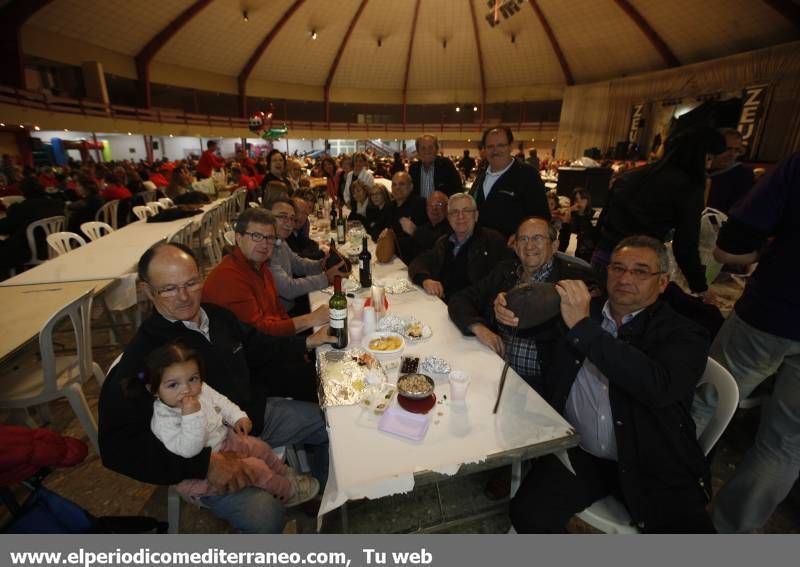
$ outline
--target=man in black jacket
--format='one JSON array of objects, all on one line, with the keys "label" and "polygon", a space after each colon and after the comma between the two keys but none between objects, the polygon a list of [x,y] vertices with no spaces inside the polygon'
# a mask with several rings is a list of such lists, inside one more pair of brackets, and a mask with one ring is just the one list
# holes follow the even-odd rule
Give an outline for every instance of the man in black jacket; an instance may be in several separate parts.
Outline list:
[{"label": "man in black jacket", "polygon": [[469,194],[458,193],[449,198],[447,207],[449,223],[453,231],[450,235],[440,237],[432,248],[416,257],[408,267],[409,278],[417,285],[421,285],[428,294],[437,296],[446,302],[453,294],[466,287],[477,282],[491,270],[497,262],[511,255],[503,236],[491,229],[476,228],[478,213],[474,200]]},{"label": "man in black jacket", "polygon": [[272,495],[253,486],[237,458],[210,451],[208,447],[192,458],[184,458],[170,452],[152,433],[150,425],[153,412],[153,397],[145,388],[142,378],[145,358],[152,351],[170,340],[179,339],[201,355],[204,361],[206,382],[241,407],[253,423],[253,431],[272,446],[301,443],[315,446],[315,476],[324,477],[327,472],[327,437],[323,418],[317,404],[284,399],[293,377],[277,374],[273,369],[288,360],[301,359],[308,349],[327,341],[327,327],[310,337],[270,337],[238,321],[231,312],[210,304],[200,305],[202,282],[197,263],[190,249],[179,245],[160,243],[150,248],[139,261],[139,277],[143,291],[154,304],[155,312],[142,325],[103,385],[99,405],[99,444],[103,464],[110,469],[143,482],[162,485],[175,484],[186,479],[207,479],[220,495],[202,497],[201,502],[239,531],[259,533],[281,531],[284,520],[284,509]]},{"label": "man in black jacket", "polygon": [[417,226],[423,225],[426,221],[426,201],[415,192],[412,180],[409,174],[403,170],[394,174],[392,178],[392,196],[394,200],[394,205],[391,209],[391,224],[390,229],[394,231],[399,248],[398,255],[407,264],[414,255],[414,244],[412,238]]},{"label": "man in black jacket", "polygon": [[550,220],[551,216],[546,197],[546,191],[538,171],[526,164],[516,161],[511,155],[512,131],[506,127],[497,127],[484,132],[482,142],[488,163],[488,167],[479,173],[470,191],[477,203],[480,213],[482,226],[494,229],[507,237],[513,234],[523,219],[530,216],[535,216]]},{"label": "man in black jacket", "polygon": [[412,253],[410,258],[408,259],[409,263],[419,254],[431,249],[439,238],[450,234],[452,230],[448,221],[447,207],[448,205],[448,196],[438,190],[430,195],[426,201],[426,213],[428,221],[420,226],[413,226],[412,243]]},{"label": "man in black jacket", "polygon": [[546,220],[533,217],[523,221],[517,229],[514,247],[516,257],[501,261],[484,277],[452,296],[448,305],[450,318],[465,335],[475,335],[479,340],[504,358],[507,354],[512,367],[533,389],[540,390],[541,386],[542,369],[546,368],[555,344],[565,331],[559,317],[555,317],[530,329],[513,332],[518,322],[514,313],[506,308],[505,292],[520,283],[543,282],[556,282],[563,279],[582,279],[595,286],[593,271],[564,256],[554,257],[556,232]]},{"label": "man in black jacket", "polygon": [[416,141],[419,160],[410,165],[409,172],[413,182],[414,194],[426,199],[435,191],[440,191],[449,196],[462,190],[461,178],[455,166],[451,160],[442,156],[438,156],[439,148],[437,137],[430,135],[424,135]]},{"label": "man in black jacket", "polygon": [[652,237],[636,236],[622,240],[613,252],[608,270],[608,301],[592,301],[584,282],[566,280],[556,284],[561,300],[561,316],[569,330],[559,343],[545,382],[544,395],[548,402],[574,426],[581,439],[580,447],[567,451],[574,475],[553,454],[539,460],[523,482],[511,505],[512,524],[519,533],[562,533],[569,518],[610,493],[620,497],[641,532],[709,533],[715,531],[704,508],[711,493],[709,470],[689,412],[695,387],[705,369],[709,349],[707,332],[657,299],[668,283],[668,259],[664,245]]}]

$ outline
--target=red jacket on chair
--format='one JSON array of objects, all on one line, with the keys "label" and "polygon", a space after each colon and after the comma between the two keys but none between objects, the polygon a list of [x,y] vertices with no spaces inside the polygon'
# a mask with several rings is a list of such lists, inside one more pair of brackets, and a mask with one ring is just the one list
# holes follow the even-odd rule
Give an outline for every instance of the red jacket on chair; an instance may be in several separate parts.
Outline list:
[{"label": "red jacket on chair", "polygon": [[33,429],[18,426],[0,425],[0,482],[0,486],[14,484],[24,480],[46,467],[70,467],[81,463],[87,455],[88,451],[86,443],[71,437],[67,437],[46,429]]}]

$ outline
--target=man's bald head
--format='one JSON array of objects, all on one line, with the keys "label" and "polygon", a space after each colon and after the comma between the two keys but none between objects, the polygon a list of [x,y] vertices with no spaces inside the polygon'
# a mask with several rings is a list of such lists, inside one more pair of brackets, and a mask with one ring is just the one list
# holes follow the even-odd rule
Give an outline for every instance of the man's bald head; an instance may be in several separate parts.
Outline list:
[{"label": "man's bald head", "polygon": [[202,290],[202,279],[197,260],[190,248],[181,244],[173,243],[160,243],[153,246],[144,253],[139,262],[138,273],[143,292],[152,302],[157,311],[167,319],[198,322],[200,318],[200,301]]}]

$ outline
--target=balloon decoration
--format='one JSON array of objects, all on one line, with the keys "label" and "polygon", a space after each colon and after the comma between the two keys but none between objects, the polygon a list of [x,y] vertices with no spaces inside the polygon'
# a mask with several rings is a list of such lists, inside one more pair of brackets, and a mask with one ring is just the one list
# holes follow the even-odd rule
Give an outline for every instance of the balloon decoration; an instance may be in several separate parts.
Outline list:
[{"label": "balloon decoration", "polygon": [[274,105],[270,103],[268,112],[260,111],[255,113],[249,119],[248,126],[251,132],[256,134],[263,139],[268,140],[279,138],[288,135],[288,129],[285,123],[281,126],[273,126],[273,121]]}]

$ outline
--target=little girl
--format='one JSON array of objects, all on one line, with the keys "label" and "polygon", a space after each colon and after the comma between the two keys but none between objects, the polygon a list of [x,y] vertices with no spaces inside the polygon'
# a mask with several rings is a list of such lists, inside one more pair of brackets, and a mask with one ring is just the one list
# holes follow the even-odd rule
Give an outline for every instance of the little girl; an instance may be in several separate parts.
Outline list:
[{"label": "little girl", "polygon": [[[171,452],[187,458],[195,456],[205,447],[211,447],[213,452],[235,452],[241,459],[255,485],[271,493],[287,506],[293,506],[311,499],[318,493],[319,485],[317,480],[305,475],[301,476],[283,463],[263,440],[248,435],[252,428],[252,422],[236,404],[203,382],[203,364],[197,353],[179,342],[171,342],[153,351],[146,359],[145,379],[148,390],[155,396],[151,430]],[[195,498],[215,493],[208,480],[183,480],[176,488],[184,496]]]}]

